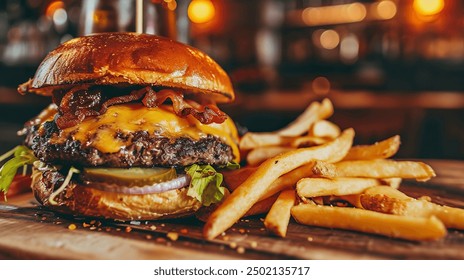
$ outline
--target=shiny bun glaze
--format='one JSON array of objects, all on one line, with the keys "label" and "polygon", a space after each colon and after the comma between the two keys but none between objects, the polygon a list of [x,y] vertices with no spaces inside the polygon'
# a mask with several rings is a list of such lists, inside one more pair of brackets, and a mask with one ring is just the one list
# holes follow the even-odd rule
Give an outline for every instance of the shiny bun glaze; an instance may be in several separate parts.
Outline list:
[{"label": "shiny bun glaze", "polygon": [[224,70],[214,61],[210,57],[199,50],[172,40],[154,35],[131,33],[100,33],[73,39],[63,44],[48,54],[40,65],[31,82],[30,90],[39,94],[49,96],[54,88],[85,83],[107,85],[130,84],[160,86],[184,89],[188,92],[193,92],[205,94],[218,103],[231,102],[235,97],[230,79]]},{"label": "shiny bun glaze", "polygon": [[50,205],[49,198],[53,191],[55,182],[62,182],[57,179],[63,179],[62,175],[56,171],[46,171],[44,172],[34,169],[32,177],[32,182],[31,187],[36,198],[40,203],[62,213],[82,215],[86,216],[125,220],[151,220],[181,217],[191,215],[201,207],[201,203],[197,200],[187,195],[188,188],[183,188],[159,193],[139,195],[132,195],[108,192],[103,191],[81,185],[73,181],[67,186],[66,190],[61,193],[57,196],[58,205]]}]

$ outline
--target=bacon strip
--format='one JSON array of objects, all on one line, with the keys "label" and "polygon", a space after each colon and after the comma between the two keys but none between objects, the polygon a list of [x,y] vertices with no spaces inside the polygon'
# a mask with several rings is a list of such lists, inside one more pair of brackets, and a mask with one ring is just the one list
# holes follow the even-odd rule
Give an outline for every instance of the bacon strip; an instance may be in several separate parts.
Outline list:
[{"label": "bacon strip", "polygon": [[129,102],[138,100],[142,98],[148,90],[148,89],[152,90],[151,87],[146,87],[139,90],[135,90],[133,91],[128,95],[118,96],[110,99],[103,103],[99,113],[103,114],[107,111],[108,107],[118,104],[129,103]]},{"label": "bacon strip", "polygon": [[82,104],[72,104],[76,102],[73,98],[80,98],[75,96],[77,92],[84,90],[86,94],[96,94],[88,91],[90,85],[81,85],[71,89],[59,100],[58,95],[53,99],[59,101],[59,109],[60,113],[56,121],[57,126],[62,129],[74,126],[80,123],[86,118],[92,116],[97,116],[105,113],[109,107],[118,104],[122,104],[140,100],[145,107],[152,108],[157,107],[164,103],[169,99],[172,103],[173,109],[176,114],[181,117],[185,117],[191,115],[204,124],[217,123],[221,123],[225,121],[227,117],[214,103],[202,100],[205,104],[201,104],[193,100],[188,100],[184,99],[184,95],[179,91],[168,89],[163,89],[157,92],[153,88],[149,86],[136,90],[131,91],[128,95],[117,96],[104,101],[100,95],[91,96],[90,100],[92,101],[88,108],[82,108]]},{"label": "bacon strip", "polygon": [[191,114],[203,124],[218,123],[224,122],[227,117],[216,105],[211,103],[206,105],[202,105],[192,100],[185,100],[183,94],[177,91],[170,89],[164,89],[158,92],[147,92],[142,102],[146,107],[156,107],[162,105],[168,98],[172,102],[174,111],[178,116],[185,117]]}]

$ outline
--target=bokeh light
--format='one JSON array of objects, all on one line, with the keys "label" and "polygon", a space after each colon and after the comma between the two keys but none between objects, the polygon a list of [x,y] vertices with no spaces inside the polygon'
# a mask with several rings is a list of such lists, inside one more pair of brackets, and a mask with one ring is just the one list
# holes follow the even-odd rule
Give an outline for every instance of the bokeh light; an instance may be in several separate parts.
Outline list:
[{"label": "bokeh light", "polygon": [[330,82],[326,77],[320,76],[318,77],[316,77],[312,82],[311,86],[314,93],[318,95],[325,95],[329,93],[331,88],[331,86]]},{"label": "bokeh light", "polygon": [[413,7],[416,12],[420,15],[425,16],[431,16],[439,13],[443,10],[444,6],[445,5],[444,0],[414,0]]},{"label": "bokeh light", "polygon": [[188,16],[191,21],[195,23],[205,23],[210,21],[214,18],[215,14],[215,8],[211,0],[194,0],[189,4],[188,9]]},{"label": "bokeh light", "polygon": [[397,8],[395,3],[392,1],[382,1],[376,4],[376,11],[380,19],[385,19],[383,20],[391,19],[395,16],[397,12]]},{"label": "bokeh light", "polygon": [[340,39],[339,34],[334,30],[330,29],[323,32],[320,37],[320,43],[322,47],[326,49],[331,50],[335,48],[339,45],[340,41]]}]

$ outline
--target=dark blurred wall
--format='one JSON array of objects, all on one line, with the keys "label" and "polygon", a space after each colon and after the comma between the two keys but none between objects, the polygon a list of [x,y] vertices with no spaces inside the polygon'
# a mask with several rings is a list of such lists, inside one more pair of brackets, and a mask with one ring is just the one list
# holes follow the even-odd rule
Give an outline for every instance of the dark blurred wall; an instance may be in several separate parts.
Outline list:
[{"label": "dark blurred wall", "polygon": [[[360,1],[340,0],[173,0],[167,1],[145,0],[145,32],[155,33],[170,29],[159,25],[173,23],[171,15],[177,17],[176,33],[179,39],[195,46],[209,54],[223,66],[231,76],[238,98],[234,105],[226,106],[225,110],[251,130],[262,131],[277,129],[290,121],[312,100],[329,96],[339,106],[333,119],[345,127],[354,125],[358,132],[358,142],[366,143],[398,133],[403,136],[405,147],[402,156],[464,158],[464,115],[464,85],[461,81],[464,73],[464,22],[461,15],[464,11],[464,0],[433,0],[440,5],[434,10],[428,10],[418,4],[419,0],[364,0]],[[56,46],[82,33],[84,21],[88,19],[102,20],[106,15],[118,22],[112,29],[134,31],[135,0],[108,1],[104,0],[6,0],[0,2],[0,125],[5,133],[0,138],[1,151],[16,143],[15,131],[49,102],[46,98],[17,95],[15,88],[32,76],[43,57]],[[202,1],[209,3],[209,9],[192,14],[192,7]],[[81,9],[84,3],[99,13],[92,16]],[[364,97],[342,98],[344,93],[362,93]],[[273,103],[262,102],[272,94],[276,94],[280,97]],[[383,106],[378,104],[384,97],[396,105]],[[114,13],[124,14],[115,19]]]}]

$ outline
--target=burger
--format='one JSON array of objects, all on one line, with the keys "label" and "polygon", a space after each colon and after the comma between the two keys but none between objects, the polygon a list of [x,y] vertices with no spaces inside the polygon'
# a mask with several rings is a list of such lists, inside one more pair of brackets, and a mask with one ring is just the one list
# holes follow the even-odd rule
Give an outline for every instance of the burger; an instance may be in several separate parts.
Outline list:
[{"label": "burger", "polygon": [[27,164],[32,165],[32,189],[37,201],[60,212],[89,216],[126,220],[147,220],[177,217],[192,214],[201,207],[220,202],[224,195],[222,176],[217,170],[236,166],[239,159],[237,131],[233,121],[215,105],[234,101],[234,92],[229,78],[224,70],[207,55],[195,48],[159,36],[131,33],[102,33],[73,39],[61,45],[47,55],[38,68],[33,78],[18,87],[21,94],[32,93],[52,97],[52,104],[35,118],[28,122],[20,133],[25,136],[24,146],[20,146],[10,153],[13,158],[6,162],[0,174],[0,189],[6,192],[18,167]]}]

